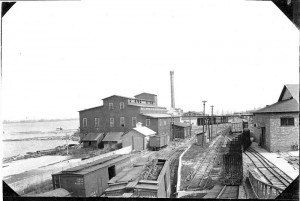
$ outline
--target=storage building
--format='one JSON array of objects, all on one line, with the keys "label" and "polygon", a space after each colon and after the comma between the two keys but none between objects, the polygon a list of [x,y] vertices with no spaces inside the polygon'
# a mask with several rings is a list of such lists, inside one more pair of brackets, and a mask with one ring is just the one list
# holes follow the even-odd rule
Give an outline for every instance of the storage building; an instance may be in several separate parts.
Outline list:
[{"label": "storage building", "polygon": [[172,129],[174,138],[179,138],[184,139],[188,137],[191,137],[191,125],[186,123],[176,122],[175,121],[172,125]]},{"label": "storage building", "polygon": [[87,133],[89,134],[85,135],[81,141],[83,143],[83,147],[85,148],[89,147],[100,148],[100,143],[104,136],[104,133]]},{"label": "storage building", "polygon": [[131,130],[123,135],[122,140],[123,147],[132,146],[132,149],[138,151],[143,150],[147,150],[145,149],[149,148],[149,137],[156,134],[156,132],[144,126],[139,122],[136,127]]},{"label": "storage building", "polygon": [[105,136],[103,140],[102,140],[104,147],[104,148],[108,148],[117,149],[122,148],[122,138],[121,138],[123,134],[123,132],[108,132]]},{"label": "storage building", "polygon": [[58,173],[52,175],[52,180],[54,189],[61,188],[65,189],[70,193],[72,197],[91,197],[100,196],[108,186],[108,181],[121,171],[124,168],[131,165],[130,159],[130,155],[114,155],[112,156],[97,160],[93,162],[64,170]]},{"label": "storage building", "polygon": [[292,150],[295,145],[299,146],[299,84],[290,84],[284,86],[277,102],[271,105],[269,105],[257,111],[253,112],[253,120],[254,126],[253,128],[255,141],[261,146],[269,151],[285,151]]}]

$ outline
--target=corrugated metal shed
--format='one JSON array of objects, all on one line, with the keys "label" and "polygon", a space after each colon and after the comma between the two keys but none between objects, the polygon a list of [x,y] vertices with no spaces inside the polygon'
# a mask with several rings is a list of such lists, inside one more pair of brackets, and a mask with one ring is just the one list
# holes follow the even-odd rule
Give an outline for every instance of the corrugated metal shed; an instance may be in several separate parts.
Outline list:
[{"label": "corrugated metal shed", "polygon": [[99,138],[103,138],[104,133],[89,133],[82,139],[82,143],[84,141],[97,141]]},{"label": "corrugated metal shed", "polygon": [[[111,164],[115,163],[119,161],[130,157],[130,155],[111,155],[113,156],[106,157],[87,164],[67,169],[68,170],[63,170],[62,173],[73,174],[78,174],[82,175],[87,174],[91,172],[95,171]],[[59,172],[58,174],[60,174]]]},{"label": "corrugated metal shed", "polygon": [[113,142],[111,141],[117,142],[121,141],[121,137],[123,134],[123,132],[108,132],[102,141],[105,142]]}]

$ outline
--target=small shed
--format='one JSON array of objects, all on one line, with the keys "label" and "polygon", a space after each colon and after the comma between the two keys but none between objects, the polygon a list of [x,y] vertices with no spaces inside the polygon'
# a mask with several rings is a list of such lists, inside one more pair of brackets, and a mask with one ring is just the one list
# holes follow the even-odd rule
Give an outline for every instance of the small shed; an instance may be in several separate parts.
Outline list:
[{"label": "small shed", "polygon": [[102,141],[104,145],[104,148],[107,148],[118,149],[122,147],[122,138],[123,132],[108,132],[105,136],[103,140]]},{"label": "small shed", "polygon": [[70,193],[72,197],[93,197],[100,196],[108,186],[108,181],[115,176],[125,168],[131,166],[130,155],[114,155],[97,160],[93,162],[73,167],[52,175],[53,188],[56,189],[61,188],[65,189]]},{"label": "small shed", "polygon": [[100,148],[100,143],[104,136],[104,133],[87,133],[89,134],[85,135],[81,141],[82,143],[83,141],[83,146],[84,148],[89,147]]},{"label": "small shed", "polygon": [[175,121],[172,125],[173,134],[174,138],[178,138],[185,139],[186,137],[190,137],[191,135],[191,125],[186,123],[176,122]]},{"label": "small shed", "polygon": [[202,147],[206,144],[206,138],[205,140],[206,137],[204,132],[198,132],[200,133],[196,133],[196,144]]},{"label": "small shed", "polygon": [[142,126],[141,122],[137,123],[137,127],[135,128],[134,128],[125,134],[123,135],[122,140],[123,147],[130,146],[132,146],[132,149],[135,150],[139,151],[140,150],[146,150],[149,146],[149,137],[156,134],[156,132],[152,130],[147,127]]}]

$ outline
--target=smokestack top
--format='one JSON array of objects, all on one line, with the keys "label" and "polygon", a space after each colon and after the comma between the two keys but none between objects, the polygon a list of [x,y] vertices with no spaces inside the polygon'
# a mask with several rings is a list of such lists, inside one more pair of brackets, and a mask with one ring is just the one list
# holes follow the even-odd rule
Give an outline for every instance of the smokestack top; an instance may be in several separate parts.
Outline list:
[{"label": "smokestack top", "polygon": [[170,75],[171,89],[171,107],[174,108],[175,108],[175,102],[174,87],[174,71],[170,71]]}]

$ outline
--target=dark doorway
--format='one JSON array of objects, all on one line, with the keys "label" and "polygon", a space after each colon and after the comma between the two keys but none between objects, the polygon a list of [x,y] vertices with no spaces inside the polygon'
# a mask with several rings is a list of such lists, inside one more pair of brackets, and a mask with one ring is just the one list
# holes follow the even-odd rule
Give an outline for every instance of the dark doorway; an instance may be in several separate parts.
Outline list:
[{"label": "dark doorway", "polygon": [[266,138],[265,133],[265,127],[261,127],[262,134],[261,137],[261,146],[264,147],[266,142],[265,136]]},{"label": "dark doorway", "polygon": [[112,166],[108,168],[109,180],[115,176],[116,176],[115,167],[115,165]]}]

